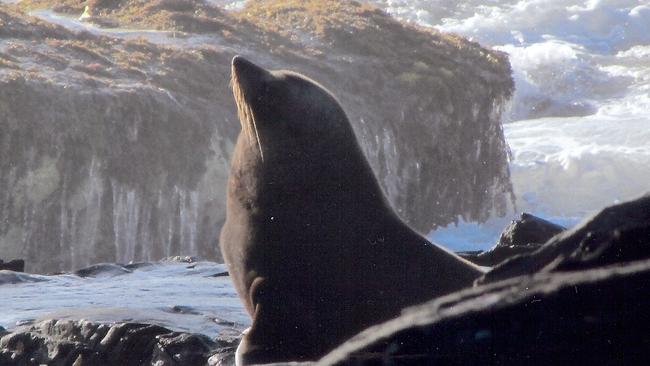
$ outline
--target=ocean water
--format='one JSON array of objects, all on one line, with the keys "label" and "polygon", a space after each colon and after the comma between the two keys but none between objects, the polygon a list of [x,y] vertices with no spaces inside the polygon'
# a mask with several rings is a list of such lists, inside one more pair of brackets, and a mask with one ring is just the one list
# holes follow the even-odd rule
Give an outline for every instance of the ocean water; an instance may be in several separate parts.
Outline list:
[{"label": "ocean water", "polygon": [[443,31],[457,33],[484,45],[509,54],[516,86],[516,91],[504,121],[504,132],[512,153],[510,165],[517,202],[512,217],[496,218],[483,225],[466,223],[432,232],[429,236],[434,240],[455,250],[483,249],[496,241],[501,228],[520,211],[527,211],[565,225],[570,226],[606,206],[642,195],[650,190],[650,2],[637,0],[581,1],[570,0],[472,1],[452,2],[440,0],[370,0],[394,16]]},{"label": "ocean water", "polygon": [[123,321],[155,323],[173,330],[200,333],[213,337],[220,335],[237,335],[250,325],[250,318],[244,310],[228,276],[218,276],[226,270],[225,265],[208,262],[185,263],[176,261],[164,261],[132,267],[129,271],[115,265],[105,265],[91,276],[82,277],[72,274],[65,274],[48,276],[0,271],[0,326],[10,329],[18,325],[27,325],[46,319],[78,320],[82,319],[98,322],[116,322]]}]

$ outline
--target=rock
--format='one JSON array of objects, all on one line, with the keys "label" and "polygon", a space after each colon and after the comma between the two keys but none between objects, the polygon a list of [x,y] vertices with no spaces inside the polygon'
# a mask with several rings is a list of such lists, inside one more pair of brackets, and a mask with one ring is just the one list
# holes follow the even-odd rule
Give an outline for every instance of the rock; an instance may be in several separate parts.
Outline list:
[{"label": "rock", "polygon": [[222,271],[224,272],[220,272],[210,275],[208,276],[210,277],[225,277],[229,276],[229,272],[227,271]]},{"label": "rock", "polygon": [[174,305],[163,311],[167,311],[171,313],[182,314],[191,314],[196,315],[200,314],[200,312],[193,308],[189,306],[179,305]]},{"label": "rock", "polygon": [[212,353],[208,361],[208,366],[230,366],[235,364],[235,356],[236,350],[241,340],[241,336],[237,337],[220,337],[215,340],[218,346]]},{"label": "rock", "polygon": [[536,272],[565,271],[577,270],[642,259],[650,257],[650,194],[638,199],[609,207],[572,229],[555,236],[536,251],[518,256],[495,267],[479,279],[480,283],[492,282],[511,277],[536,273]]},{"label": "rock", "polygon": [[522,213],[519,220],[513,220],[502,232],[496,245],[490,249],[484,252],[472,253],[459,253],[460,256],[477,264],[483,266],[493,266],[519,254],[529,253],[538,249],[548,240],[557,234],[567,229],[566,228],[535,216],[527,213]]},{"label": "rock", "polygon": [[226,359],[234,359],[234,350],[231,344],[239,343],[236,337],[232,343],[224,344],[212,340],[202,335],[174,332],[156,325],[132,323],[122,323],[110,325],[93,323],[85,321],[68,321],[46,320],[34,325],[17,329],[5,334],[0,333],[0,365],[6,366],[23,365],[74,365],[111,366],[116,365],[198,366],[208,364],[208,358],[218,353]]},{"label": "rock", "polygon": [[141,365],[151,359],[160,342],[157,342],[158,336],[170,333],[168,329],[156,325],[127,323],[122,326],[119,332],[119,340],[105,348],[105,351],[111,364],[120,365]]},{"label": "rock", "polygon": [[79,20],[83,20],[83,21],[100,27],[109,28],[116,28],[119,24],[120,23],[116,21],[111,19],[107,19],[102,17],[95,17],[89,16]]},{"label": "rock", "polygon": [[615,365],[644,364],[650,357],[649,341],[650,314],[646,311],[650,303],[650,261],[641,261],[625,266],[617,266],[567,273],[544,273],[524,279],[517,278],[482,286],[445,297],[428,304],[408,310],[398,318],[363,332],[344,344],[316,364],[321,365],[526,365],[530,364],[557,365]]},{"label": "rock", "polygon": [[154,265],[153,263],[149,262],[138,262],[134,263],[130,263],[122,266],[126,269],[130,271],[132,271],[143,268],[149,267]]},{"label": "rock", "polygon": [[168,257],[161,260],[163,262],[171,262],[186,263],[191,264],[195,263],[199,260],[197,257],[191,256],[170,256],[172,257]]},{"label": "rock", "polygon": [[16,259],[18,260],[12,260],[8,262],[4,262],[0,259],[0,270],[8,270],[16,272],[24,272],[25,262],[25,261],[21,259]]},{"label": "rock", "polygon": [[0,364],[9,366],[12,365],[26,365],[39,364],[35,362],[31,362],[32,358],[37,360],[44,355],[47,355],[48,351],[42,339],[35,337],[33,337],[31,333],[10,333],[3,336],[0,340]]},{"label": "rock", "polygon": [[[182,333],[163,334],[158,338],[158,342],[156,352],[164,352],[165,355],[170,355],[172,360],[179,365],[204,365],[207,363],[208,355],[212,350],[216,348],[216,344],[205,336],[201,335]],[[154,352],[154,358],[157,356]]]},{"label": "rock", "polygon": [[47,280],[47,278],[43,276],[29,274],[5,270],[0,270],[0,285],[10,284],[14,284],[32,282],[42,282]]},{"label": "rock", "polygon": [[522,213],[520,219],[512,222],[502,233],[499,239],[498,245],[505,246],[524,246],[530,244],[542,244],[552,237],[567,229],[561,226],[540,218],[528,213]]},{"label": "rock", "polygon": [[650,315],[646,310],[650,304],[647,294],[650,288],[650,195],[636,200],[607,208],[574,229],[556,235],[536,251],[507,260],[485,275],[479,286],[438,299],[424,305],[408,309],[398,318],[363,332],[346,343],[320,361],[321,365],[375,364],[422,364],[455,365],[490,364],[502,365],[521,364],[642,364],[650,358],[649,341]]},{"label": "rock", "polygon": [[[0,167],[0,245],[3,255],[25,255],[29,272],[59,272],[103,262],[151,261],[183,253],[219,261],[216,239],[225,216],[224,199],[231,149],[240,128],[229,84],[230,60],[237,52],[270,68],[289,68],[305,73],[327,86],[342,102],[374,170],[394,207],[409,224],[422,232],[457,220],[482,221],[493,212],[504,213],[511,196],[506,146],[500,123],[501,113],[514,88],[507,56],[456,36],[402,23],[373,7],[359,2],[278,0],[248,2],[244,11],[229,14],[201,0],[141,2],[130,1],[25,0],[0,8],[0,42],[9,45],[0,51],[0,130],[7,132],[1,142]],[[92,32],[77,32],[28,16],[22,9],[42,9],[35,14],[53,22],[69,19],[41,11],[47,7],[68,13],[73,22],[86,8],[92,17],[109,19],[122,28],[161,30],[117,33],[92,27]]]},{"label": "rock", "polygon": [[117,276],[125,274],[132,273],[132,271],[118,264],[112,263],[100,263],[81,269],[77,270],[73,273],[80,277],[108,277]]}]

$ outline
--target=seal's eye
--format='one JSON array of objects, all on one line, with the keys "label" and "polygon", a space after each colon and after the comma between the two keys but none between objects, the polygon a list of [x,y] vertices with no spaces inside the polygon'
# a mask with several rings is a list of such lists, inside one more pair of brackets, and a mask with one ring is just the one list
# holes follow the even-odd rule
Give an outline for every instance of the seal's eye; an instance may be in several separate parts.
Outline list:
[{"label": "seal's eye", "polygon": [[264,82],[261,87],[258,96],[258,100],[267,104],[273,101],[274,97],[273,95],[274,91],[273,85],[269,82]]},{"label": "seal's eye", "polygon": [[286,95],[286,93],[283,89],[282,85],[275,81],[270,81],[264,83],[261,89],[261,93],[260,94],[264,101],[271,104],[278,103],[282,102]]}]

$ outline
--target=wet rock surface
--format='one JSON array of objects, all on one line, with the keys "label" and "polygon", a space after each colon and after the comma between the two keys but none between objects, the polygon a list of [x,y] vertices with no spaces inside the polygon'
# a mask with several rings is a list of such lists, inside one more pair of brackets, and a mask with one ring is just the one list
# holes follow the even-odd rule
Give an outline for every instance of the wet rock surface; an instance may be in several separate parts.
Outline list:
[{"label": "wet rock surface", "polygon": [[483,252],[465,253],[459,253],[460,256],[472,262],[482,266],[494,266],[508,259],[520,254],[530,253],[538,249],[548,240],[566,229],[561,226],[527,213],[522,213],[520,219],[512,221],[503,231],[496,245],[488,250]]},{"label": "wet rock surface", "polygon": [[235,360],[233,344],[239,343],[237,338],[211,339],[203,335],[175,332],[156,325],[134,323],[100,324],[83,321],[66,321],[48,320],[36,324],[19,328],[10,332],[0,332],[0,364],[9,366],[14,365],[91,365],[95,366],[110,365],[150,365],[181,366],[218,365],[217,361],[222,361],[221,365],[230,365],[229,361]]},{"label": "wet rock surface", "polygon": [[77,270],[73,273],[80,277],[86,277],[109,276],[118,276],[122,274],[131,273],[132,271],[123,266],[117,264],[109,263],[102,263],[94,265],[81,269]]},{"label": "wet rock surface", "polygon": [[[250,2],[242,11],[228,14],[201,1],[157,2],[51,1],[41,0],[2,6],[0,14],[0,156],[0,250],[8,256],[26,258],[28,271],[53,272],[81,268],[101,262],[149,261],[180,254],[220,260],[216,242],[224,214],[224,198],[230,154],[239,126],[229,85],[231,56],[239,53],[269,68],[291,68],[318,80],[337,95],[346,110],[372,166],[395,209],[415,228],[424,232],[462,217],[467,221],[486,219],[491,212],[504,213],[512,194],[500,115],[514,88],[506,56],[458,37],[401,23],[375,8],[354,2],[320,1],[295,2],[271,1]],[[83,19],[106,19],[119,28],[102,28]]]},{"label": "wet rock surface", "polygon": [[609,365],[642,364],[650,359],[648,328],[650,324],[650,315],[646,310],[650,303],[647,293],[650,288],[650,262],[647,249],[650,244],[650,196],[608,208],[573,230],[555,236],[538,250],[507,261],[486,274],[483,285],[453,294],[407,310],[398,318],[363,332],[317,363],[323,365],[351,365],[364,364],[407,365],[426,364],[449,365],[489,364],[504,365],[533,364],[596,364]]},{"label": "wet rock surface", "polygon": [[0,285],[10,284],[14,284],[30,282],[41,282],[44,280],[37,275],[33,275],[17,272],[10,270],[0,270]]}]

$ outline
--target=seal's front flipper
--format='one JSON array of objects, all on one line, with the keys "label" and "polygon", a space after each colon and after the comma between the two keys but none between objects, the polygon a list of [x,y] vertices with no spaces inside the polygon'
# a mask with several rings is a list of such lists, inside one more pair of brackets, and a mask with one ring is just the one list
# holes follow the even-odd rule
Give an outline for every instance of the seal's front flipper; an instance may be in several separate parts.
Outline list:
[{"label": "seal's front flipper", "polygon": [[299,297],[278,291],[267,281],[256,279],[251,287],[251,296],[254,306],[253,323],[244,336],[237,350],[237,365],[245,365],[293,360],[299,361],[316,359],[319,348],[317,340],[318,335],[310,331],[318,328],[313,324],[315,317],[311,314],[306,313],[306,308]]}]

